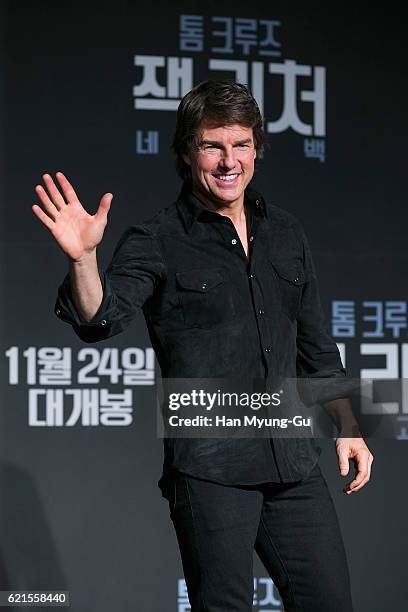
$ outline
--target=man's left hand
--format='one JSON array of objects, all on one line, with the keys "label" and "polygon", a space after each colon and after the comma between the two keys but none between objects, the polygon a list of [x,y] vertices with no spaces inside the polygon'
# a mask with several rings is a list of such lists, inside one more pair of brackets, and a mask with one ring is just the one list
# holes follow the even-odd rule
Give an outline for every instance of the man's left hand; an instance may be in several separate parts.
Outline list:
[{"label": "man's left hand", "polygon": [[373,460],[373,456],[366,444],[363,438],[359,438],[337,438],[336,443],[336,450],[338,457],[340,473],[344,477],[348,475],[349,471],[349,459],[353,461],[356,467],[356,473],[355,478],[346,485],[343,490],[345,494],[349,494],[357,491],[370,481],[371,471],[371,467]]}]

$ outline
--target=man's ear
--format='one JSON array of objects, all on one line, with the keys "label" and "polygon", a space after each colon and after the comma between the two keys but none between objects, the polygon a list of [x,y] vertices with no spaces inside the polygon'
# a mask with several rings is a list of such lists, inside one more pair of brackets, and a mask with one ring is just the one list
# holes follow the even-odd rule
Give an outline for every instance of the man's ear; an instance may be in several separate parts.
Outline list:
[{"label": "man's ear", "polygon": [[191,164],[190,156],[186,154],[182,154],[183,161],[188,165],[192,165]]}]

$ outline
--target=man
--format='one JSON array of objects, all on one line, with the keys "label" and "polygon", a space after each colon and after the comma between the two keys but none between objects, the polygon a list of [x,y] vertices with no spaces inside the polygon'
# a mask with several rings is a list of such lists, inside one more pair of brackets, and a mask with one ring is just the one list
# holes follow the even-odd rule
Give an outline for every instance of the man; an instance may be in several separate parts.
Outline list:
[{"label": "man", "polygon": [[[149,221],[125,230],[106,273],[97,269],[96,248],[102,238],[112,197],[105,193],[94,216],[87,214],[65,176],[57,172],[62,194],[49,175],[44,175],[46,190],[40,185],[35,188],[46,211],[36,204],[32,210],[49,229],[70,260],[70,270],[60,288],[55,314],[71,324],[81,339],[92,343],[123,331],[141,307],[164,378],[193,378],[340,377],[345,375],[335,343],[326,332],[310,250],[300,223],[290,214],[268,203],[249,186],[254,173],[256,156],[264,141],[262,119],[256,102],[245,86],[227,81],[205,81],[184,96],[179,106],[174,143],[178,172],[184,182],[178,200]],[[286,612],[352,611],[348,569],[335,509],[317,462],[319,450],[311,439],[166,439],[163,475],[159,484],[170,505],[170,513],[177,535],[192,612],[247,612],[252,609],[253,583],[253,552],[254,548],[279,589]],[[348,474],[350,458],[357,464],[357,475],[344,489],[347,494],[358,491],[368,482],[373,458],[362,438],[339,438],[335,441],[341,475]]]}]

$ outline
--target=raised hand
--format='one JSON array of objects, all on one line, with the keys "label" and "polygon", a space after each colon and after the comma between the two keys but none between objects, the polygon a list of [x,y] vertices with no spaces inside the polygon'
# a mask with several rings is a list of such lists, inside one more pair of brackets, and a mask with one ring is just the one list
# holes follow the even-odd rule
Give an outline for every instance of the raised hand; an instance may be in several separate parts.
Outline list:
[{"label": "raised hand", "polygon": [[46,174],[43,177],[46,189],[41,185],[37,185],[35,190],[40,199],[45,211],[37,204],[32,206],[33,212],[50,231],[61,248],[72,261],[77,262],[95,251],[97,245],[101,242],[107,222],[107,216],[113,196],[111,193],[105,193],[101,199],[97,212],[93,215],[87,213],[80,202],[72,186],[67,179],[61,172],[57,172],[56,176],[62,192],[58,188],[50,175]]}]

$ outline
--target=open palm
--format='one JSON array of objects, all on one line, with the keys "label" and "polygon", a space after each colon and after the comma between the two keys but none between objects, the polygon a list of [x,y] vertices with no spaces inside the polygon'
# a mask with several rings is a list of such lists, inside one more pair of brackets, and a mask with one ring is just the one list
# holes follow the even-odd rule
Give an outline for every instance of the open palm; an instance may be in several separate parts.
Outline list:
[{"label": "open palm", "polygon": [[90,215],[82,206],[72,186],[64,175],[58,171],[56,176],[62,191],[60,192],[50,175],[45,174],[43,178],[47,191],[40,185],[36,185],[36,191],[46,212],[38,205],[33,205],[32,210],[40,220],[51,232],[58,244],[71,260],[77,261],[93,251],[101,241],[107,222],[107,216],[113,196],[109,193],[103,194],[96,215]]}]

